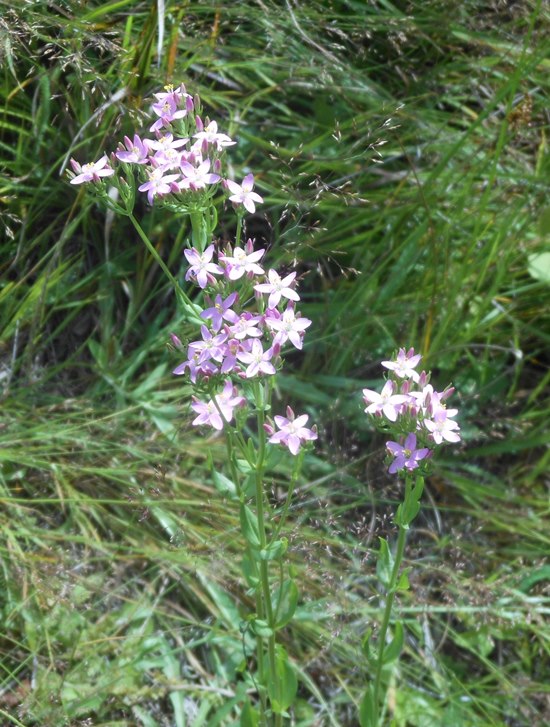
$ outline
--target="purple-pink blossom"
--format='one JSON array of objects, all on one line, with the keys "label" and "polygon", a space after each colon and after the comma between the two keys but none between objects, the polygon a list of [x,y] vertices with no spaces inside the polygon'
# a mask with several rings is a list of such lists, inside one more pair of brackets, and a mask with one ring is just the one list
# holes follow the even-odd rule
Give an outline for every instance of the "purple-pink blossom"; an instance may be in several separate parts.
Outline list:
[{"label": "purple-pink blossom", "polygon": [[[444,440],[453,443],[460,441],[460,437],[458,433],[459,429],[459,425],[453,420],[445,409],[440,409],[435,412],[432,419],[425,419],[423,422],[425,428],[430,432],[433,439],[436,444],[441,444]],[[456,410],[448,410],[453,412]]]},{"label": "purple-pink blossom", "polygon": [[318,437],[316,430],[305,427],[309,417],[305,414],[295,417],[293,410],[287,406],[287,418],[277,415],[273,418],[279,431],[272,434],[268,439],[269,443],[276,443],[285,445],[293,455],[297,455],[302,444],[308,441],[316,440]]},{"label": "purple-pink blossom", "polygon": [[190,407],[199,415],[193,420],[192,424],[196,426],[203,425],[208,425],[220,431],[224,428],[224,422],[229,423],[233,417],[235,408],[243,405],[247,402],[244,397],[238,396],[236,390],[228,379],[225,384],[223,391],[207,402],[203,402],[195,398]]},{"label": "purple-pink blossom", "polygon": [[213,359],[218,362],[222,362],[225,352],[225,343],[228,337],[227,333],[223,333],[213,336],[206,326],[202,324],[201,329],[202,341],[194,341],[189,344],[189,349],[194,353],[199,353],[198,363],[202,365],[205,361]]},{"label": "purple-pink blossom", "polygon": [[201,129],[192,137],[198,140],[198,148],[200,149],[204,142],[214,145],[218,151],[224,147],[236,144],[230,137],[225,134],[218,132],[217,121],[212,121],[204,128],[201,121],[200,126],[197,122],[197,128]]},{"label": "purple-pink blossom", "polygon": [[238,205],[242,204],[248,212],[253,213],[255,212],[255,203],[263,203],[263,197],[252,191],[254,186],[254,176],[250,173],[244,177],[241,185],[231,180],[226,180],[227,187],[231,193],[229,200]]},{"label": "purple-pink blossom", "polygon": [[77,175],[69,182],[74,185],[90,182],[99,182],[100,178],[110,176],[114,174],[114,170],[109,165],[109,160],[106,154],[97,161],[81,165],[74,159],[70,160],[72,168]]},{"label": "purple-pink blossom", "polygon": [[262,275],[265,271],[258,263],[265,253],[265,249],[254,251],[253,246],[253,242],[249,238],[245,249],[237,247],[232,251],[232,255],[221,254],[219,259],[225,265],[227,277],[233,281],[239,279],[245,274],[254,275]]},{"label": "purple-pink blossom", "polygon": [[213,275],[219,275],[223,274],[222,268],[218,265],[212,262],[215,247],[212,243],[202,253],[194,248],[184,250],[184,253],[190,265],[185,277],[186,281],[194,276],[199,286],[204,289],[208,283],[214,280]]},{"label": "purple-pink blossom", "polygon": [[149,203],[152,204],[155,196],[162,196],[177,191],[177,186],[176,182],[180,175],[178,174],[172,174],[166,175],[164,168],[160,167],[151,170],[148,175],[148,181],[142,184],[138,187],[139,191],[147,191],[147,198]]},{"label": "purple-pink blossom", "polygon": [[211,163],[210,160],[205,160],[196,167],[186,161],[181,162],[181,169],[183,177],[180,183],[180,189],[190,189],[193,191],[204,188],[208,184],[214,184],[220,180],[220,175],[209,172]]},{"label": "purple-pink blossom", "polygon": [[414,369],[421,359],[421,355],[419,354],[415,355],[413,347],[406,353],[404,348],[400,348],[395,361],[382,361],[382,366],[394,372],[394,374],[400,378],[411,378],[413,381],[418,382],[420,377],[418,373]]},{"label": "purple-pink blossom", "polygon": [[403,404],[407,403],[410,397],[400,394],[394,394],[395,386],[394,381],[388,380],[380,393],[367,388],[363,389],[363,395],[365,403],[369,405],[365,408],[365,412],[373,415],[382,414],[391,422],[395,422],[401,410]]},{"label": "purple-pink blossom", "polygon": [[277,332],[274,341],[281,346],[288,340],[298,349],[302,349],[302,340],[304,335],[305,329],[311,325],[311,320],[300,316],[296,317],[293,307],[289,306],[280,316],[266,316],[266,325]]},{"label": "purple-pink blossom", "polygon": [[264,352],[261,342],[256,338],[252,342],[250,351],[244,351],[237,353],[237,359],[242,362],[248,365],[245,372],[246,378],[251,378],[262,373],[272,375],[276,373],[276,369],[271,362],[273,355],[273,351],[271,348]]},{"label": "purple-pink blossom", "polygon": [[151,140],[147,139],[145,141],[150,148],[156,151],[165,151],[169,149],[178,149],[185,145],[190,140],[187,138],[179,138],[175,139],[171,133],[167,133],[155,139]]},{"label": "purple-pink blossom", "polygon": [[295,301],[300,301],[299,296],[294,289],[290,287],[296,276],[295,272],[291,273],[282,279],[275,270],[271,269],[268,273],[268,283],[255,284],[254,289],[265,294],[269,294],[268,307],[273,308],[277,307],[282,297]]},{"label": "purple-pink blossom", "polygon": [[178,89],[174,89],[170,86],[166,87],[166,92],[158,93],[154,94],[158,101],[152,105],[153,112],[159,117],[149,129],[156,132],[164,126],[169,126],[172,121],[183,118],[193,110],[193,100],[191,96],[185,92],[185,88],[182,83]]},{"label": "purple-pink blossom", "polygon": [[255,315],[248,311],[244,311],[235,323],[227,328],[235,339],[242,340],[246,338],[257,338],[262,336],[262,331],[257,327],[261,321],[261,317]]},{"label": "purple-pink blossom", "polygon": [[393,474],[403,469],[411,471],[419,467],[418,462],[424,459],[430,454],[430,450],[427,448],[416,449],[416,434],[410,433],[406,438],[403,444],[397,442],[391,441],[386,442],[386,446],[389,451],[395,458],[388,469],[389,473]]},{"label": "purple-pink blossom", "polygon": [[200,313],[200,317],[206,319],[210,319],[212,323],[212,327],[214,331],[219,331],[224,320],[233,323],[238,322],[239,316],[230,308],[238,300],[238,292],[233,292],[224,300],[220,294],[216,295],[214,305],[204,310]]},{"label": "purple-pink blossom", "polygon": [[134,134],[133,140],[126,136],[124,138],[124,142],[125,150],[122,146],[119,150],[115,152],[115,156],[121,161],[127,163],[132,163],[142,165],[148,163],[149,159],[148,160],[149,149],[147,141],[142,141],[138,134]]}]

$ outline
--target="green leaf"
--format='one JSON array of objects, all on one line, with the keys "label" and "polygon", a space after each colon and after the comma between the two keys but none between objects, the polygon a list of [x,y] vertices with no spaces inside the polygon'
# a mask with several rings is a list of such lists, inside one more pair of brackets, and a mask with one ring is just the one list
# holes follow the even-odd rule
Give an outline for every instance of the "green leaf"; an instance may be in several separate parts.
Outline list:
[{"label": "green leaf", "polygon": [[281,629],[291,621],[296,610],[298,599],[298,589],[293,579],[288,579],[283,582],[281,588],[276,590],[275,599],[275,629]]},{"label": "green leaf", "polygon": [[255,516],[251,509],[245,504],[241,503],[240,510],[240,517],[241,529],[246,540],[254,548],[258,548],[260,545],[260,540],[258,524]]},{"label": "green leaf", "polygon": [[248,700],[243,707],[240,717],[240,721],[239,723],[240,727],[258,727],[259,721],[259,715],[256,709],[252,707]]},{"label": "green leaf", "polygon": [[288,660],[287,654],[283,646],[277,645],[276,649],[275,668],[275,674],[269,673],[268,692],[270,699],[273,712],[277,714],[282,714],[291,706],[295,698],[297,691],[297,678]]},{"label": "green leaf", "polygon": [[241,569],[245,579],[249,587],[255,589],[259,583],[259,577],[258,568],[256,564],[256,559],[254,556],[254,552],[251,548],[243,557],[241,564]]},{"label": "green leaf", "polygon": [[541,236],[545,236],[550,235],[550,207],[545,207],[541,212],[539,218],[539,231]]},{"label": "green leaf", "polygon": [[250,622],[252,631],[257,635],[263,638],[270,638],[274,633],[273,629],[271,628],[265,620],[259,619],[252,619]]},{"label": "green leaf", "polygon": [[369,628],[366,632],[362,640],[361,645],[362,651],[371,667],[376,668],[377,663],[378,659],[378,649],[375,648],[372,643],[372,637],[373,629]]},{"label": "green leaf", "polygon": [[528,256],[528,271],[531,276],[538,281],[550,284],[550,250],[549,252],[535,253]]},{"label": "green leaf", "polygon": [[277,560],[283,556],[287,549],[288,545],[288,541],[286,538],[282,538],[273,542],[267,547],[259,551],[259,559],[264,561]]},{"label": "green leaf", "polygon": [[386,586],[390,584],[394,561],[393,557],[389,549],[387,541],[383,538],[379,538],[380,544],[380,548],[376,568],[377,575],[381,583]]},{"label": "green leaf", "polygon": [[394,521],[397,525],[407,529],[418,513],[420,509],[420,501],[424,487],[424,478],[419,476],[416,479],[415,485],[409,490],[407,490],[404,502],[398,508]]},{"label": "green leaf", "polygon": [[359,717],[360,727],[377,727],[378,719],[377,711],[373,696],[371,687],[369,686],[365,692],[359,708]]},{"label": "green leaf", "polygon": [[236,491],[236,487],[234,483],[228,478],[224,474],[220,473],[213,469],[212,470],[212,476],[214,484],[218,492],[224,497],[228,497],[235,500],[237,496]]},{"label": "green leaf", "polygon": [[406,591],[410,589],[410,585],[408,575],[411,569],[412,568],[408,567],[403,570],[399,577],[396,587],[396,591]]},{"label": "green leaf", "polygon": [[402,622],[397,622],[395,628],[394,636],[389,645],[384,648],[383,655],[383,662],[386,664],[398,658],[402,650],[404,639],[404,632]]}]

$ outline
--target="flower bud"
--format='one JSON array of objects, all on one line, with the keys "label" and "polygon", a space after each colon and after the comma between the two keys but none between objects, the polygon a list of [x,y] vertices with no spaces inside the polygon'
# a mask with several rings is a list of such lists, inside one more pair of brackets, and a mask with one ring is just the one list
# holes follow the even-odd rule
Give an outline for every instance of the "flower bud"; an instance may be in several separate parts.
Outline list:
[{"label": "flower bud", "polygon": [[181,350],[181,351],[185,350],[183,345],[181,341],[177,335],[173,333],[170,333],[170,337],[172,342],[176,349]]}]

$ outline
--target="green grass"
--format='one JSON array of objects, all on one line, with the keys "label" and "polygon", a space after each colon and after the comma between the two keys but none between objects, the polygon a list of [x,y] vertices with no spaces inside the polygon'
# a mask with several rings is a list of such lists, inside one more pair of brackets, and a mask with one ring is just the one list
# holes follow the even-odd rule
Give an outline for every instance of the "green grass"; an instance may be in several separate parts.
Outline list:
[{"label": "green grass", "polygon": [[[302,596],[297,619],[284,638],[301,680],[296,725],[356,725],[356,703],[369,673],[357,646],[367,627],[379,619],[374,571],[377,536],[393,532],[390,519],[400,494],[383,471],[383,440],[368,428],[359,392],[380,381],[378,362],[402,344],[421,349],[438,385],[455,384],[464,440],[458,451],[445,451],[430,482],[407,554],[412,589],[398,603],[408,628],[404,656],[392,677],[391,705],[397,727],[546,725],[550,720],[548,513],[548,276],[535,271],[537,256],[548,250],[548,10],[543,3],[429,2],[186,3],[167,2],[160,56],[156,2],[77,3],[70,0],[56,5],[0,2],[0,245],[0,426],[1,550],[0,724],[51,727],[63,725],[230,725],[244,643],[238,625],[248,606],[239,578],[238,516],[212,486],[207,454],[223,463],[224,443],[192,431],[188,410],[191,388],[169,374],[179,357],[165,345],[171,331],[188,332],[166,281],[125,220],[115,219],[106,230],[104,210],[59,175],[69,153],[81,161],[95,157],[143,121],[148,96],[168,80],[184,81],[239,142],[230,155],[237,171],[252,169],[267,203],[248,222],[248,234],[269,243],[272,264],[299,268],[304,314],[313,320],[302,355],[292,356],[280,383],[282,401],[295,401],[320,424],[320,444],[307,462],[288,532]],[[141,221],[174,274],[181,272],[186,227],[142,205]],[[282,461],[273,474],[276,493],[284,492],[289,472]]]}]

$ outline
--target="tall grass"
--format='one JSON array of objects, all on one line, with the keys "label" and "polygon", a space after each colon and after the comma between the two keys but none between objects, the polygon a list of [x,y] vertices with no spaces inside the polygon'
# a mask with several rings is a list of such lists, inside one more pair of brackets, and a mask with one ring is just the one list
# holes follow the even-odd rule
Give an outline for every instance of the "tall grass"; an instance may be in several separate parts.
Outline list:
[{"label": "tall grass", "polygon": [[[548,278],[537,257],[547,249],[548,9],[541,2],[346,2],[164,3],[141,2],[57,3],[0,3],[1,112],[0,227],[2,234],[0,313],[2,594],[0,723],[8,725],[232,725],[246,635],[238,629],[247,604],[238,583],[236,517],[212,483],[207,458],[223,461],[223,443],[192,432],[186,407],[191,391],[169,375],[178,357],[166,347],[170,330],[186,336],[171,289],[124,220],[108,218],[93,200],[69,187],[61,172],[70,154],[82,161],[95,158],[142,121],[148,96],[167,81],[183,81],[240,142],[232,155],[236,172],[253,169],[267,205],[248,221],[248,234],[268,243],[278,265],[298,265],[306,315],[314,321],[303,356],[296,357],[280,385],[318,420],[323,436],[301,484],[289,534],[303,598],[287,646],[301,678],[296,725],[355,725],[355,703],[369,674],[357,648],[360,637],[379,618],[373,572],[376,535],[387,532],[398,491],[384,473],[381,439],[369,431],[361,407],[360,388],[376,384],[378,361],[402,344],[421,349],[438,382],[454,381],[460,401],[465,446],[442,462],[428,486],[422,518],[412,537],[411,592],[399,602],[409,629],[405,655],[394,675],[391,706],[397,726],[548,724],[548,501]],[[142,205],[142,221],[164,260],[179,275],[187,229]],[[274,498],[284,492],[288,474],[282,462],[273,476]]]}]

